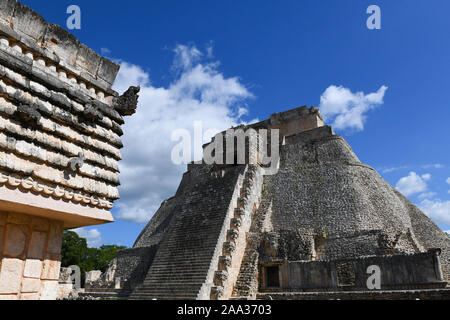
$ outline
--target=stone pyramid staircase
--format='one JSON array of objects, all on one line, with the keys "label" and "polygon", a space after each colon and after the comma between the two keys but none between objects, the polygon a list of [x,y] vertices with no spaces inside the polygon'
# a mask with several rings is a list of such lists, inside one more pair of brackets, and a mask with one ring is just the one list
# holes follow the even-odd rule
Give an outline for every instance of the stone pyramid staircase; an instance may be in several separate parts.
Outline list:
[{"label": "stone pyramid staircase", "polygon": [[197,184],[189,186],[182,196],[184,202],[172,221],[145,279],[142,285],[136,288],[129,299],[168,299],[172,300],[181,299],[209,299],[210,288],[212,284],[214,273],[211,266],[217,263],[219,255],[219,244],[221,248],[226,235],[227,226],[230,222],[230,213],[234,211],[247,167],[242,165],[224,170],[221,174],[206,174]]}]

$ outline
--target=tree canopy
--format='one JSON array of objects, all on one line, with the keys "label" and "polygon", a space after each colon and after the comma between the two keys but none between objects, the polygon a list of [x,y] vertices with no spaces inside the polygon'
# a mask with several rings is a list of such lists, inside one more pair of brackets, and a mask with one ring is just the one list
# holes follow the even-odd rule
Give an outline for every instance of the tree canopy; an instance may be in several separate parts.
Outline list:
[{"label": "tree canopy", "polygon": [[63,238],[61,255],[62,255],[61,267],[68,267],[72,265],[76,265],[80,267],[81,273],[81,283],[84,284],[85,277],[85,273],[94,270],[100,270],[104,273],[106,271],[110,262],[115,256],[118,250],[126,249],[126,246],[108,245],[103,245],[98,248],[89,248],[86,239],[81,237],[76,233],[72,231],[64,231]]}]

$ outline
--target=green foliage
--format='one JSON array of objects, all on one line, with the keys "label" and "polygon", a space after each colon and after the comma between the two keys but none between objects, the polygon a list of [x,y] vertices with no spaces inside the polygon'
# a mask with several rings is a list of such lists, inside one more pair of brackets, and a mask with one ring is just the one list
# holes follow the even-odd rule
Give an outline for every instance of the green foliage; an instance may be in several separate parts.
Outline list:
[{"label": "green foliage", "polygon": [[109,245],[104,245],[99,248],[88,248],[86,239],[79,237],[78,234],[72,231],[65,231],[63,235],[62,252],[62,267],[68,267],[72,265],[76,265],[80,267],[81,271],[81,282],[84,283],[85,273],[94,270],[100,270],[104,273],[106,271],[110,262],[115,256],[117,251],[127,248],[125,246]]}]

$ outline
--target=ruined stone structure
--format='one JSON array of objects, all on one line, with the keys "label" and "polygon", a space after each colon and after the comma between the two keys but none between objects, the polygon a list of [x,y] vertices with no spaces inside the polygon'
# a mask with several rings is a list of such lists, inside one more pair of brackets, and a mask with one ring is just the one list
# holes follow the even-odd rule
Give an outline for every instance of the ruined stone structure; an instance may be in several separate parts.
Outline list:
[{"label": "ruined stone structure", "polygon": [[[130,299],[259,299],[277,298],[284,299],[343,298],[404,298],[449,297],[449,290],[445,288],[450,277],[450,238],[414,205],[390,185],[371,167],[360,162],[344,139],[323,123],[319,111],[315,108],[303,107],[272,115],[270,119],[248,126],[243,129],[279,129],[280,156],[274,173],[261,164],[224,165],[190,164],[174,197],[166,200],[136,240],[133,248],[119,252],[105,275],[91,286],[91,291],[109,290],[118,293],[116,277],[121,279],[121,294],[128,293]],[[381,268],[381,291],[367,291],[367,268],[373,264]]]},{"label": "ruined stone structure", "polygon": [[132,114],[136,108],[138,88],[131,87],[121,98],[111,88],[120,66],[98,55],[61,27],[47,22],[39,15],[24,5],[13,0],[0,0],[0,300],[11,299],[56,299],[60,269],[60,257],[62,234],[64,229],[100,224],[114,221],[109,211],[119,196],[117,189],[121,142],[123,116]]}]

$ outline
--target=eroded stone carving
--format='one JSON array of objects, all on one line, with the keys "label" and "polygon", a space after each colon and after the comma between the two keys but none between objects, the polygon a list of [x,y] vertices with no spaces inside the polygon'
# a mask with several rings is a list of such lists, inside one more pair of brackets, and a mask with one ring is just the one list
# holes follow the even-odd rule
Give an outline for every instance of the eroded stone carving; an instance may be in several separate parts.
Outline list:
[{"label": "eroded stone carving", "polygon": [[225,270],[220,270],[215,272],[215,280],[216,280],[223,283],[223,282],[227,280],[229,275],[228,276],[228,272]]},{"label": "eroded stone carving", "polygon": [[35,181],[32,177],[24,178],[18,178],[7,174],[3,172],[0,172],[0,185],[5,184],[9,185],[11,187],[16,188],[20,187],[22,190],[34,192],[52,196],[58,198],[63,198],[75,202],[87,204],[90,204],[97,207],[110,209],[113,207],[113,203],[105,199],[104,199],[74,191],[74,190],[60,186],[53,187],[46,184]]},{"label": "eroded stone carving", "polygon": [[114,99],[113,104],[114,108],[123,116],[129,116],[135,113],[137,107],[139,95],[138,94],[140,91],[140,87],[131,86],[128,90],[119,97]]},{"label": "eroded stone carving", "polygon": [[214,299],[218,299],[223,296],[224,291],[222,286],[213,286],[211,289],[211,298]]},{"label": "eroded stone carving", "polygon": [[239,218],[233,218],[232,217],[231,222],[232,227],[237,228],[239,228],[242,224],[242,220]]},{"label": "eroded stone carving", "polygon": [[71,159],[68,164],[72,171],[76,171],[80,169],[84,164],[85,158],[84,154],[81,152],[80,152],[77,157]]},{"label": "eroded stone carving", "polygon": [[220,256],[219,258],[219,262],[222,266],[226,268],[226,267],[230,267],[232,263],[232,260],[230,256],[224,255],[226,256]]},{"label": "eroded stone carving", "polygon": [[236,241],[239,236],[239,231],[236,229],[229,229],[227,235],[228,239],[232,241]]},{"label": "eroded stone carving", "polygon": [[224,242],[223,247],[223,248],[225,252],[230,254],[235,251],[236,247],[234,243],[232,242]]},{"label": "eroded stone carving", "polygon": [[38,110],[34,107],[29,105],[21,104],[17,107],[16,116],[18,118],[29,126],[31,127],[35,127],[41,118],[41,115]]}]

